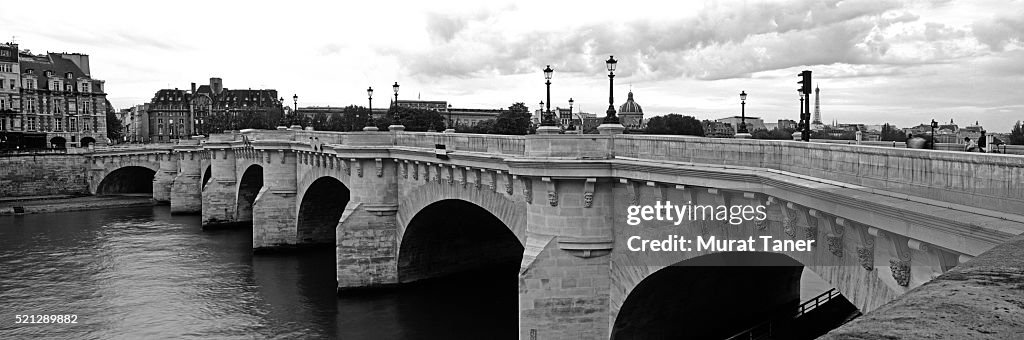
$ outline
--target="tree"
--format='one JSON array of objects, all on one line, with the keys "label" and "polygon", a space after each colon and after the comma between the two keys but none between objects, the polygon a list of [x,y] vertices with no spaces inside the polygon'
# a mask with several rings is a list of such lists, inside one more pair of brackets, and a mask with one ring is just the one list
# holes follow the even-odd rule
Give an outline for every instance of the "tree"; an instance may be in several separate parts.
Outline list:
[{"label": "tree", "polygon": [[888,124],[884,124],[881,131],[880,136],[880,141],[887,141],[906,142],[906,135],[900,130]]},{"label": "tree", "polygon": [[1014,145],[1024,145],[1024,125],[1021,121],[1017,121],[1011,131],[1009,138],[1009,144]]},{"label": "tree", "polygon": [[386,131],[388,126],[394,124],[396,116],[398,123],[404,126],[406,131],[425,131],[432,130],[437,131],[444,130],[446,126],[444,118],[436,111],[396,106],[392,106],[384,119],[376,119],[374,122],[380,131]]},{"label": "tree", "polygon": [[777,127],[771,130],[761,129],[756,130],[751,133],[753,139],[785,140],[792,140],[792,135],[796,130],[793,128],[788,128],[780,129]]},{"label": "tree", "polygon": [[493,129],[486,133],[511,135],[524,135],[530,133],[531,127],[531,114],[523,102],[517,102],[510,106],[508,111],[501,112],[494,120],[493,125]]},{"label": "tree", "polygon": [[329,126],[328,117],[327,113],[321,112],[316,112],[312,117],[310,121],[310,126],[312,126],[314,130],[319,131],[327,131]]},{"label": "tree", "polygon": [[107,137],[111,142],[116,143],[121,141],[124,135],[123,126],[122,122],[117,118],[115,113],[109,101],[107,101],[106,106],[106,123],[107,131],[106,133]]},{"label": "tree", "polygon": [[649,134],[689,135],[696,136],[704,136],[704,132],[703,127],[700,122],[691,116],[685,116],[675,113],[664,116],[653,117],[649,120],[644,133]]}]

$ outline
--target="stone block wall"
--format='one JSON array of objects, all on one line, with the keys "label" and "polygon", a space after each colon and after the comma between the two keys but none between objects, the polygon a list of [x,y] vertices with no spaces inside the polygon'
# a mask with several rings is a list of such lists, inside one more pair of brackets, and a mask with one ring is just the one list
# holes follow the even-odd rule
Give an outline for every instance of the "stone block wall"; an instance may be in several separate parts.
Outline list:
[{"label": "stone block wall", "polygon": [[47,154],[45,155],[34,155],[0,156],[0,197],[8,197],[52,195],[89,194],[88,172],[89,166],[86,156],[80,155]]}]

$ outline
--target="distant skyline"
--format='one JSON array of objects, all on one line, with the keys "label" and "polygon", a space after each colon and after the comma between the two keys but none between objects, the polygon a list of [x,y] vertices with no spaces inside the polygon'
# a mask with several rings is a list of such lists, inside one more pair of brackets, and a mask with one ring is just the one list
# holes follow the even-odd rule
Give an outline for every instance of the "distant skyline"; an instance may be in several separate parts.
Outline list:
[{"label": "distant skyline", "polygon": [[739,91],[749,93],[745,112],[769,122],[797,118],[799,100],[796,92],[799,70],[812,70],[821,91],[822,121],[872,124],[893,123],[903,128],[934,120],[968,125],[978,121],[991,132],[1006,132],[1024,115],[1024,0],[919,0],[907,1],[843,0],[677,2],[673,1],[490,1],[286,2],[274,1],[236,2],[182,1],[159,3],[123,1],[59,1],[6,3],[0,13],[1,37],[33,52],[77,52],[90,55],[93,78],[105,80],[109,99],[117,109],[148,102],[157,90],[205,84],[210,77],[222,77],[226,89],[265,88],[277,89],[288,105],[297,93],[300,106],[367,105],[366,87],[375,88],[374,107],[387,106],[393,82],[401,84],[399,99],[445,100],[457,108],[504,108],[521,101],[534,110],[546,96],[542,69],[549,64],[555,71],[552,81],[552,106],[567,107],[570,96],[575,100],[574,108],[602,116],[608,105],[608,80],[603,61],[613,54],[619,62],[615,80],[615,106],[622,105],[631,86],[647,117],[675,112],[708,120],[740,114]]}]

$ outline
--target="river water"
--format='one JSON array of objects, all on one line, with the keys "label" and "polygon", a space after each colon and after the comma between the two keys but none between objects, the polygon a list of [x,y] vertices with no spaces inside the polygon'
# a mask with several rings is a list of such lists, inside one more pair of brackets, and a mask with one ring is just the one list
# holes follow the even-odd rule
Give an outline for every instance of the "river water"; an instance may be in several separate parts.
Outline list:
[{"label": "river water", "polygon": [[[517,338],[517,263],[510,267],[460,275],[394,290],[351,293],[337,297],[333,248],[295,254],[251,255],[251,228],[202,231],[199,216],[171,215],[164,206],[0,217],[0,339],[104,339],[213,338],[220,339],[283,338],[407,339],[440,338]],[[17,324],[16,315],[69,315],[77,315],[77,324]],[[805,301],[830,287],[811,272],[804,270],[801,295]]]},{"label": "river water", "polygon": [[[208,338],[225,339],[279,338],[411,339],[434,338],[517,338],[517,289],[516,268],[503,268],[438,280],[397,290],[358,292],[337,297],[332,249],[297,254],[252,256],[251,251],[251,229],[202,231],[199,216],[171,215],[167,206],[17,216],[0,216],[0,339],[117,339]],[[78,324],[16,324],[16,315],[61,315],[76,314]]]}]

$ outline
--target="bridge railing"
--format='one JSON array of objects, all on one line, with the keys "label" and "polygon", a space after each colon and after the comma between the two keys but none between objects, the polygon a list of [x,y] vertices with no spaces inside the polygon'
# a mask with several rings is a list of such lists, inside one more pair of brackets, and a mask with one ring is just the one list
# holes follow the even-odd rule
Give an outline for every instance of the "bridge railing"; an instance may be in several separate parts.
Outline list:
[{"label": "bridge railing", "polygon": [[1014,155],[927,150],[857,145],[851,145],[769,140],[720,139],[678,136],[619,135],[615,137],[613,154],[617,157],[628,157],[649,160],[690,162],[695,163],[768,168],[871,188],[970,206],[1017,214],[1024,210],[1024,168],[1024,156]]},{"label": "bridge railing", "polygon": [[405,132],[396,134],[395,146],[427,148],[433,149],[436,144],[442,144],[448,150],[473,152],[492,153],[506,155],[524,155],[526,145],[524,136],[502,135],[467,134],[433,133],[425,132]]}]

